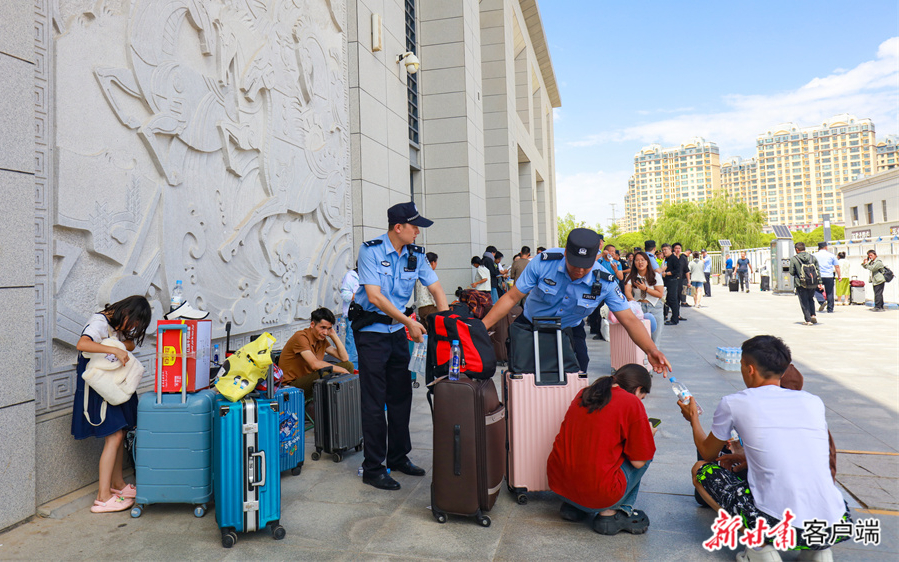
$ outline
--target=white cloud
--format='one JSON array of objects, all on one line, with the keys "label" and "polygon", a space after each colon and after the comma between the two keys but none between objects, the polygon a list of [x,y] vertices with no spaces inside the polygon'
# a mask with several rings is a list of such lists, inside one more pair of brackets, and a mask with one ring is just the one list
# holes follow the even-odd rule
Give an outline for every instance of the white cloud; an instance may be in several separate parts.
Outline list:
[{"label": "white cloud", "polygon": [[700,136],[717,143],[724,153],[741,153],[745,156],[753,156],[756,137],[780,123],[792,122],[801,127],[817,125],[835,115],[849,113],[861,118],[871,118],[879,130],[878,137],[899,132],[899,52],[899,37],[895,37],[881,43],[874,60],[866,61],[851,69],[837,69],[827,76],[814,78],[798,89],[767,95],[751,95],[731,94],[722,98],[727,110],[711,113],[692,113],[646,123],[614,131],[603,131],[580,140],[567,143],[571,147],[584,147],[613,142],[639,141],[647,144],[657,142],[667,146],[677,145],[695,136]]},{"label": "white cloud", "polygon": [[608,228],[612,214],[612,208],[609,203],[616,203],[615,217],[620,217],[624,215],[623,199],[627,189],[627,181],[632,173],[626,171],[606,172],[580,173],[569,175],[558,175],[557,180],[557,193],[558,213],[560,217],[570,212],[579,220],[583,220],[592,226],[598,222],[602,224],[604,228]]},{"label": "white cloud", "polygon": [[557,122],[562,120],[563,116],[561,108],[553,108],[552,113],[553,111],[553,122]]}]

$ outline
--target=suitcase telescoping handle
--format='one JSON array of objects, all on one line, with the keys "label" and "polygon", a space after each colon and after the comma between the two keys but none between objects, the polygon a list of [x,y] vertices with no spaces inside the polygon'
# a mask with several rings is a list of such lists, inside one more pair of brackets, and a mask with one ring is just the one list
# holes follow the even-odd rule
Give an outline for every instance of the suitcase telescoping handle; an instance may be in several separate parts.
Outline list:
[{"label": "suitcase telescoping handle", "polygon": [[541,363],[540,358],[539,333],[541,329],[547,331],[551,330],[555,332],[556,336],[558,375],[557,381],[551,381],[555,384],[565,384],[566,379],[564,371],[564,367],[562,347],[562,326],[560,317],[534,317],[532,321],[534,342],[535,364],[535,381],[538,385],[542,383]]},{"label": "suitcase telescoping handle", "polygon": [[182,383],[182,404],[186,403],[187,387],[187,359],[186,354],[188,329],[187,325],[181,324],[169,325],[157,326],[157,361],[156,380],[157,404],[162,403],[162,372],[164,349],[160,351],[159,347],[162,343],[162,336],[163,332],[171,330],[179,330],[181,333],[181,363],[182,375],[181,379]]},{"label": "suitcase telescoping handle", "polygon": [[[251,453],[248,458],[248,468],[247,473],[249,476],[249,485],[252,487],[261,487],[265,486],[266,480],[266,460],[264,451],[261,450],[257,452]],[[255,459],[258,458],[260,462],[261,468],[260,467],[261,478],[257,480],[255,467],[256,465]]]}]

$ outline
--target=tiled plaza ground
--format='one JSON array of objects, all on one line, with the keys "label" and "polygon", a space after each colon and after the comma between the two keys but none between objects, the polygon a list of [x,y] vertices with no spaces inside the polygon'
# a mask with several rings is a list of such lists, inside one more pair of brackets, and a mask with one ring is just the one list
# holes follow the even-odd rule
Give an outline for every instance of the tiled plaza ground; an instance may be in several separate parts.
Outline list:
[{"label": "tiled plaza ground", "polygon": [[[421,479],[398,474],[403,490],[388,493],[363,485],[356,473],[362,454],[354,454],[338,465],[328,460],[314,462],[308,459],[312,438],[309,432],[305,468],[299,477],[283,476],[283,521],[288,537],[276,543],[266,533],[242,537],[232,550],[222,550],[213,512],[201,519],[194,518],[188,506],[149,506],[138,520],[126,514],[94,515],[85,506],[61,518],[36,519],[0,535],[0,559],[84,560],[88,559],[191,560],[377,560],[396,559],[507,560],[671,560],[734,559],[733,551],[705,552],[699,544],[709,536],[714,513],[696,505],[687,473],[695,458],[688,425],[681,417],[666,381],[656,376],[654,389],[645,402],[649,415],[664,420],[656,439],[658,453],[643,481],[637,507],[645,510],[652,521],[647,535],[601,537],[582,524],[567,523],[558,517],[559,502],[549,494],[535,496],[522,507],[504,490],[491,513],[492,527],[482,528],[469,519],[453,518],[445,525],[436,524],[428,508],[430,473]],[[837,560],[889,560],[899,556],[899,333],[899,312],[872,313],[865,306],[838,307],[833,314],[819,313],[820,325],[803,327],[797,298],[766,293],[727,293],[717,285],[705,308],[684,310],[689,321],[666,331],[661,344],[680,380],[687,384],[706,410],[703,422],[707,431],[719,397],[743,388],[739,373],[721,371],[714,366],[717,345],[736,346],[749,336],[765,333],[780,336],[791,346],[796,364],[805,376],[805,389],[824,398],[829,424],[839,450],[838,465],[838,479],[855,516],[879,517],[883,529],[881,546],[841,545],[834,550]],[[431,421],[423,387],[416,390],[413,414],[413,460],[425,468],[431,467]],[[609,372],[608,344],[591,340],[591,380]],[[858,512],[863,507],[879,510],[875,516]]]}]

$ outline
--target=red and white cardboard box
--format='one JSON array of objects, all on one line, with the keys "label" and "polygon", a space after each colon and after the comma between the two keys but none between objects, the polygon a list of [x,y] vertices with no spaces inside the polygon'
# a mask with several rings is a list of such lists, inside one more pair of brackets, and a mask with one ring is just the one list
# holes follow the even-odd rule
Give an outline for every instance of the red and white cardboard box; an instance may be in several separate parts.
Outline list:
[{"label": "red and white cardboard box", "polygon": [[[208,320],[160,320],[157,324],[157,356],[162,353],[162,393],[180,393],[182,389],[182,361],[187,361],[187,392],[195,392],[209,387],[211,335],[212,322]],[[163,330],[161,337],[159,329],[164,326],[182,324],[187,325],[186,349],[182,349],[182,330]]]}]

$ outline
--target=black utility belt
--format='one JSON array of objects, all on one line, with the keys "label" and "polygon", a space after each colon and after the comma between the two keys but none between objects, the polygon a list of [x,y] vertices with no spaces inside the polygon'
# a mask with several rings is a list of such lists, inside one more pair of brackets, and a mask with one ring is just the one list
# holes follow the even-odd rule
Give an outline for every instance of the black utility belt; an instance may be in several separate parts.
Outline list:
[{"label": "black utility belt", "polygon": [[[348,317],[351,322],[352,329],[359,330],[363,328],[377,323],[381,324],[392,325],[401,324],[401,322],[387,315],[372,311],[364,311],[361,306],[353,302],[348,313]],[[405,310],[405,315],[410,316],[412,309],[410,308]],[[355,310],[352,308],[355,306]]]}]

